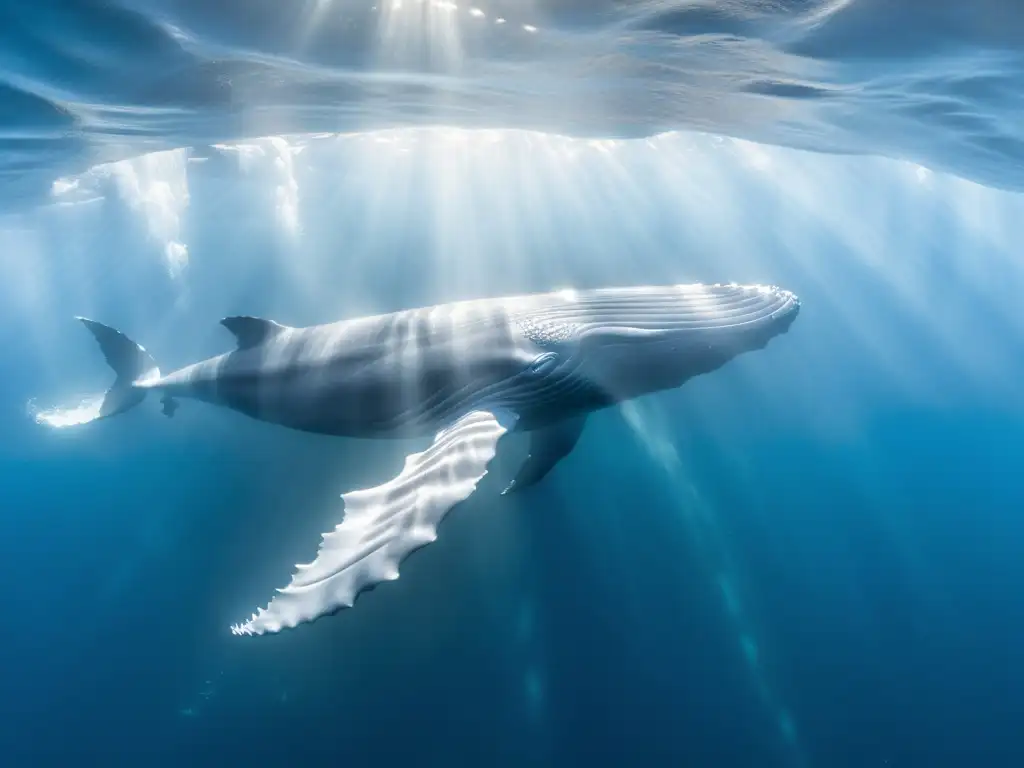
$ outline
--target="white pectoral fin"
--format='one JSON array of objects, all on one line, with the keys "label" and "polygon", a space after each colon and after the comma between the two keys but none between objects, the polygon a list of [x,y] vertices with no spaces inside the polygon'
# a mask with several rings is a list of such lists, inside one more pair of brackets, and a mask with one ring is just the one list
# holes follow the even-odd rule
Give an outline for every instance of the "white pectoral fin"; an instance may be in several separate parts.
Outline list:
[{"label": "white pectoral fin", "polygon": [[437,526],[452,507],[468,498],[486,473],[488,465],[495,455],[499,439],[513,427],[518,417],[510,412],[477,410],[468,413],[437,434],[427,450],[409,455],[399,476],[377,487],[343,494],[345,509],[342,522],[324,535],[317,555],[311,564],[299,565],[288,586],[279,590],[266,608],[259,609],[249,620],[231,627],[235,635],[274,633],[353,605],[359,592],[380,582],[397,579],[399,563],[413,551],[435,540]]}]

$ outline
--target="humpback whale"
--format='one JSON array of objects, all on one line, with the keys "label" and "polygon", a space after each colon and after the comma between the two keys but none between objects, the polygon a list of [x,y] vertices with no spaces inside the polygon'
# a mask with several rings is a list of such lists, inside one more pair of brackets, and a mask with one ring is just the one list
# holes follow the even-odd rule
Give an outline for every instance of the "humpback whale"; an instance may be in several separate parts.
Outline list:
[{"label": "humpback whale", "polygon": [[795,294],[772,285],[694,284],[566,291],[459,302],[299,328],[256,317],[234,316],[221,321],[237,342],[231,351],[165,374],[145,349],[112,327],[82,317],[116,376],[94,418],[108,418],[134,408],[151,393],[160,395],[164,414],[171,417],[183,398],[226,407],[263,421],[309,432],[357,438],[431,437],[428,448],[408,456],[398,476],[376,487],[344,493],[337,527],[324,534],[314,561],[297,565],[290,582],[248,619],[230,627],[238,636],[274,633],[352,606],[361,591],[397,577],[400,564],[407,555],[436,539],[438,525],[452,508],[469,497],[486,472],[503,436],[514,431],[529,432],[529,454],[504,493],[518,492],[537,483],[574,449],[590,413],[633,398],[677,387],[695,376],[711,372],[744,352],[759,349],[791,326],[801,307]]}]

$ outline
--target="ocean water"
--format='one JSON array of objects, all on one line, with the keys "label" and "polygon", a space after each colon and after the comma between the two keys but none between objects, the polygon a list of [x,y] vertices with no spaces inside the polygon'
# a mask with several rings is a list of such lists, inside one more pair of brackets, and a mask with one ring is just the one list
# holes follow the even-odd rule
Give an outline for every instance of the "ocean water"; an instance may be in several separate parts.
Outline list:
[{"label": "ocean water", "polygon": [[[0,583],[5,599],[0,638],[0,765],[269,765],[692,766],[714,768],[964,768],[1024,765],[1019,729],[1024,703],[1024,461],[1024,219],[1023,8],[1007,0],[716,2],[537,0],[526,2],[238,2],[49,0],[0,6],[0,371]],[[88,315],[126,331],[169,369],[231,348],[220,317],[248,313],[296,326],[438,302],[558,288],[691,282],[779,283],[801,296],[801,316],[786,335],[683,387],[592,416],[579,446],[542,484],[518,496],[498,497],[524,451],[516,442],[430,544],[402,565],[402,578],[362,596],[355,609],[274,636],[235,638],[227,628],[270,598],[336,520],[341,493],[386,481],[423,442],[389,444],[303,435],[189,401],[168,421],[152,401],[113,420],[75,426],[66,408],[107,387],[111,375],[75,315]]]}]

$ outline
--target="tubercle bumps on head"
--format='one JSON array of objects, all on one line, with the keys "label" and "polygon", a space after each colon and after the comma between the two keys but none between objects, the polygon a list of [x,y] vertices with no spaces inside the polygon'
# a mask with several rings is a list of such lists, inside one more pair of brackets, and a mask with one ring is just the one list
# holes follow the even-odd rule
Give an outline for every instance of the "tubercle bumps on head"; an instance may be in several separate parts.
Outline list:
[{"label": "tubercle bumps on head", "polygon": [[530,317],[519,317],[514,321],[522,335],[532,342],[541,346],[554,344],[567,341],[575,336],[575,324],[559,320]]}]

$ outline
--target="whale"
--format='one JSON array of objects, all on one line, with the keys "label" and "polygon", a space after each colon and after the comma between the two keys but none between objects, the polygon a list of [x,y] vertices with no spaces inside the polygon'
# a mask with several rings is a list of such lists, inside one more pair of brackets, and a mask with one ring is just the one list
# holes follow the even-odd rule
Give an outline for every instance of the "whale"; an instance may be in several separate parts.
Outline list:
[{"label": "whale", "polygon": [[436,538],[446,514],[473,494],[508,433],[527,433],[528,453],[501,494],[519,493],[541,482],[576,447],[590,414],[636,398],[679,387],[692,378],[715,371],[739,355],[762,348],[791,327],[802,306],[796,294],[775,285],[698,284],[568,290],[455,302],[296,328],[253,316],[230,316],[220,321],[236,341],[232,350],[164,374],[146,349],[111,326],[80,316],[116,376],[91,420],[107,419],[134,409],[149,396],[159,396],[164,415],[172,417],[182,401],[197,401],[229,409],[270,424],[301,431],[357,439],[429,438],[426,448],[408,455],[399,474],[379,486],[343,493],[336,526],[324,534],[314,560],[297,565],[289,583],[247,619],[229,626],[234,635],[270,635],[352,607],[362,591],[398,578],[401,561]]}]

